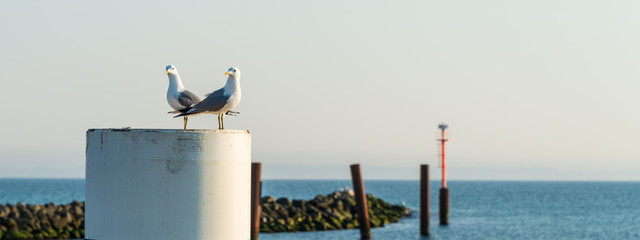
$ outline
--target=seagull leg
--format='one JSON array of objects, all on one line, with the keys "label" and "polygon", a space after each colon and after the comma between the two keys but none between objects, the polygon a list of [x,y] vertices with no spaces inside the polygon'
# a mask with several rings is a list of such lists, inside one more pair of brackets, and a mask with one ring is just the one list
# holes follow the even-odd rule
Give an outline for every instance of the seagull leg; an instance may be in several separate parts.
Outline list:
[{"label": "seagull leg", "polygon": [[187,129],[187,125],[188,117],[185,116],[184,119],[184,129],[186,130]]},{"label": "seagull leg", "polygon": [[224,119],[224,114],[221,114],[221,120],[222,128],[220,129],[224,129],[224,122],[223,117]]},{"label": "seagull leg", "polygon": [[218,114],[217,118],[218,117],[219,130],[220,129],[222,129],[221,124],[221,117],[220,116],[222,115]]}]

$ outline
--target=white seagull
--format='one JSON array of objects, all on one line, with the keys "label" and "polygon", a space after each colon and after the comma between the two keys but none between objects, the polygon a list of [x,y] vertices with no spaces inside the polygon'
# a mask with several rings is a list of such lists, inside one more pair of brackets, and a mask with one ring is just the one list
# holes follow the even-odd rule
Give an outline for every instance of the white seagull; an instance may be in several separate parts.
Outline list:
[{"label": "white seagull", "polygon": [[[167,100],[169,104],[175,111],[167,112],[172,114],[179,113],[184,113],[191,109],[194,105],[201,101],[199,97],[193,93],[185,89],[182,83],[181,79],[175,66],[169,64],[166,68],[166,73],[169,79],[169,87],[167,93]],[[187,126],[188,117],[186,115],[184,118],[184,130]]]},{"label": "white seagull", "polygon": [[204,113],[217,114],[218,118],[219,129],[224,129],[223,117],[228,112],[238,105],[241,99],[241,94],[240,81],[241,75],[240,70],[236,67],[232,67],[224,74],[229,76],[224,87],[207,95],[206,98],[193,106],[185,112],[174,117],[185,117]]}]

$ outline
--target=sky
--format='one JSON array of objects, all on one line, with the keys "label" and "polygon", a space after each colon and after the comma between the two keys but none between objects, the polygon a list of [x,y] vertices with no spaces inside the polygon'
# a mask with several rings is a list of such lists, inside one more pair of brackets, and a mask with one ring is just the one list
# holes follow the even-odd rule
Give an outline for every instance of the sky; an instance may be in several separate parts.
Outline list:
[{"label": "sky", "polygon": [[[225,85],[224,72],[233,65],[242,70],[242,102],[234,109],[242,114],[225,118],[226,129],[248,129],[252,134],[252,161],[262,162],[264,179],[349,179],[349,164],[361,163],[364,179],[418,179],[419,164],[431,164],[432,178],[439,178],[437,142],[438,123],[449,123],[450,141],[447,146],[448,179],[456,180],[577,180],[640,181],[640,112],[637,107],[640,102],[640,1],[563,0],[559,1],[462,0],[458,1],[143,1],[0,1],[0,57],[3,113],[0,119],[0,177],[21,177],[84,178],[86,129],[94,128],[182,128],[182,119],[173,119],[166,98],[168,80],[163,68],[170,63],[177,67],[186,88],[201,96]],[[189,118],[189,128],[217,128],[217,118],[212,114]]]}]

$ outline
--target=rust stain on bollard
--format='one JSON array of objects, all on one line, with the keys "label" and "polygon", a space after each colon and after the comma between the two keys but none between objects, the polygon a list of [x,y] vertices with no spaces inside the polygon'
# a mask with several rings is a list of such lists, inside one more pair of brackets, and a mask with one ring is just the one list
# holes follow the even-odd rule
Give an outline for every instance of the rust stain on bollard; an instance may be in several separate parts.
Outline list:
[{"label": "rust stain on bollard", "polygon": [[356,201],[356,206],[360,231],[361,235],[361,239],[371,239],[371,235],[369,217],[367,201],[365,193],[364,185],[361,172],[360,165],[358,164],[354,164],[350,166],[353,185],[355,193]]}]

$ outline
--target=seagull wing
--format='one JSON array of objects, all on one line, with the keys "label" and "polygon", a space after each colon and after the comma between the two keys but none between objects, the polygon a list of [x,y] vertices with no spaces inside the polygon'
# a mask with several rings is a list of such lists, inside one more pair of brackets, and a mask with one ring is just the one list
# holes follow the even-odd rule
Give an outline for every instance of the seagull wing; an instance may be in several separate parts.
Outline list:
[{"label": "seagull wing", "polygon": [[176,117],[189,115],[207,112],[214,112],[218,111],[224,107],[227,103],[229,99],[229,96],[223,96],[224,89],[220,89],[208,95],[205,99],[194,105],[191,109],[184,113],[176,116]]},{"label": "seagull wing", "polygon": [[179,94],[178,98],[178,102],[186,109],[182,110],[186,112],[186,111],[196,104],[202,100],[198,97],[198,96],[191,92],[187,90],[185,90]]}]

